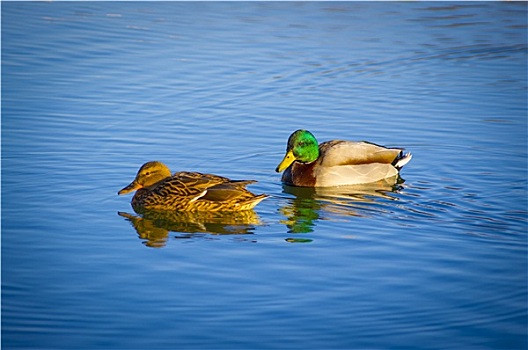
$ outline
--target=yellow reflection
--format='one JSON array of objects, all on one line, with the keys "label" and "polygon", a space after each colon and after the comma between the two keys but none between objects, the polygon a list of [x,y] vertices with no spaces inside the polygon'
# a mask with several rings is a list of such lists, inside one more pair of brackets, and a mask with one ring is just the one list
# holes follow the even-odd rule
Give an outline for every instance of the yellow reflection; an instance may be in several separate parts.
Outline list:
[{"label": "yellow reflection", "polygon": [[[372,183],[360,185],[333,187],[315,188],[293,187],[294,186],[283,185],[283,192],[294,195],[294,198],[288,201],[286,205],[279,209],[280,213],[285,217],[280,222],[288,227],[288,233],[307,233],[312,232],[317,221],[324,218],[324,213],[331,213],[346,216],[360,216],[364,215],[357,211],[359,203],[372,203],[381,198],[390,199],[396,199],[391,193],[397,191],[401,188],[402,178],[395,177]],[[300,238],[288,238],[287,242],[299,242]]]},{"label": "yellow reflection", "polygon": [[254,227],[261,224],[260,220],[257,214],[252,210],[237,212],[202,212],[142,210],[135,215],[123,212],[117,214],[129,220],[137,232],[140,239],[144,240],[145,245],[157,248],[165,246],[171,231],[179,233],[184,233],[189,235],[177,236],[180,238],[188,238],[197,233],[220,234],[228,234],[239,235],[252,233]]}]

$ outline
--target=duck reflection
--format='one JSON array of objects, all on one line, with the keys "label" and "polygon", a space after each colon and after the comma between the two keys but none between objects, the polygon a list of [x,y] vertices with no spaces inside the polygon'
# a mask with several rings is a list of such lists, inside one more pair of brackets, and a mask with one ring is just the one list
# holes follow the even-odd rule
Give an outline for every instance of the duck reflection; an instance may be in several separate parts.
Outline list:
[{"label": "duck reflection", "polygon": [[253,210],[249,210],[238,212],[190,212],[170,211],[148,210],[140,210],[133,214],[118,211],[118,215],[125,218],[132,224],[141,240],[143,240],[145,245],[149,247],[159,248],[165,246],[169,237],[171,231],[177,233],[176,238],[189,238],[194,237],[200,234],[237,235],[251,234],[255,227],[261,224],[259,217]]},{"label": "duck reflection", "polygon": [[[279,209],[280,213],[286,218],[280,221],[288,227],[288,233],[312,233],[317,221],[324,218],[325,214],[331,213],[346,216],[365,216],[360,209],[360,203],[374,203],[381,198],[392,200],[396,198],[390,193],[399,191],[404,180],[398,176],[373,183],[358,185],[331,187],[318,187],[312,188],[283,185],[283,193],[294,194],[294,198],[288,201],[286,205]],[[285,240],[294,243],[304,243],[311,242],[311,239],[299,238],[289,238]]]}]

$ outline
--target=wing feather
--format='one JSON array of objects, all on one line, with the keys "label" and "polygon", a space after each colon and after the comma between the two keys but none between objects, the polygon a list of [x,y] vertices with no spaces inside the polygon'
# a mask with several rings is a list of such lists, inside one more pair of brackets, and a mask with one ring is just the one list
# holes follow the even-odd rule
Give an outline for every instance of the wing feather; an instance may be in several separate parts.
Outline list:
[{"label": "wing feather", "polygon": [[320,163],[323,167],[327,167],[353,165],[369,164],[374,163],[391,164],[398,156],[402,151],[402,149],[394,148],[388,148],[367,142],[359,142],[335,140],[320,144],[320,155],[321,153]]}]

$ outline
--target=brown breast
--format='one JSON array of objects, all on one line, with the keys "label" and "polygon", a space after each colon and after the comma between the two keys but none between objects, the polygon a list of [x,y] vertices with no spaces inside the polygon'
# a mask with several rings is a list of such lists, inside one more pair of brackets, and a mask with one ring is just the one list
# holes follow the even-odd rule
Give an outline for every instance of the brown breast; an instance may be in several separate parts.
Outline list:
[{"label": "brown breast", "polygon": [[289,185],[304,187],[315,187],[316,181],[313,171],[315,164],[316,166],[317,161],[307,164],[295,161],[291,166],[287,168],[283,174],[282,179],[283,182]]}]

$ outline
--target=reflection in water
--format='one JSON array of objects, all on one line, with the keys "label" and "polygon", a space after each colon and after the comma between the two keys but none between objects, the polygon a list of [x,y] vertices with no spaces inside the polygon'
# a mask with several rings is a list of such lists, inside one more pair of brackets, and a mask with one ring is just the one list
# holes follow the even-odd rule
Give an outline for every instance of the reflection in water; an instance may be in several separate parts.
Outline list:
[{"label": "reflection in water", "polygon": [[118,212],[118,214],[130,221],[136,230],[140,239],[144,240],[145,245],[157,248],[165,246],[169,236],[170,231],[180,233],[175,238],[190,238],[200,233],[219,234],[228,234],[239,235],[252,233],[254,227],[261,224],[259,217],[254,211],[250,210],[239,212],[189,212],[169,211],[141,210],[135,215],[123,212]]},{"label": "reflection in water", "polygon": [[[401,184],[405,181],[399,177],[395,177],[377,182],[368,184],[348,186],[316,188],[296,187],[283,185],[283,192],[291,194],[295,196],[287,205],[278,210],[287,218],[280,221],[287,226],[289,233],[306,233],[313,232],[313,228],[317,220],[321,219],[322,211],[347,216],[363,216],[357,210],[357,202],[367,202],[374,203],[377,198],[394,199],[389,193],[398,191],[402,188]],[[308,239],[292,238],[287,238],[288,242],[296,243],[303,242],[301,243],[312,242]]]}]

